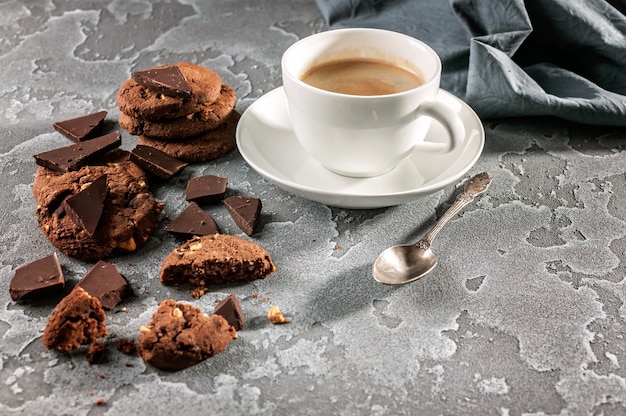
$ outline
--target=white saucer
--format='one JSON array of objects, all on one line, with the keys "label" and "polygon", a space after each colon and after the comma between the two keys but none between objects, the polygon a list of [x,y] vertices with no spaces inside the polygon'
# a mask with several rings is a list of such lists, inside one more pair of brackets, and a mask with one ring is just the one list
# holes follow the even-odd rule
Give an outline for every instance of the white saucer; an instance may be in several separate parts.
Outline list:
[{"label": "white saucer", "polygon": [[[306,154],[297,141],[290,123],[283,88],[279,86],[254,102],[243,114],[238,124],[236,135],[238,149],[248,164],[261,175],[283,189],[304,198],[331,206],[358,209],[387,207],[412,201],[422,196],[430,194],[458,181],[475,164],[483,149],[485,138],[483,126],[476,114],[468,105],[448,92],[439,90],[440,97],[461,116],[466,129],[466,141],[463,147],[449,154],[437,155],[412,155],[391,171],[381,176],[370,178],[350,178],[333,173]],[[425,140],[436,141],[440,137],[445,137],[445,130],[434,121]]]}]

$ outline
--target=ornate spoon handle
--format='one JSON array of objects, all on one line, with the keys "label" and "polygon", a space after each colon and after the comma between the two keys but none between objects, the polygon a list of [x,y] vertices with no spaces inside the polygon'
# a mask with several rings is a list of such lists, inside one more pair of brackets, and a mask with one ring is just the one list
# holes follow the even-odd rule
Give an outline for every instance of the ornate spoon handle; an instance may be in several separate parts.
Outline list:
[{"label": "ornate spoon handle", "polygon": [[469,179],[464,188],[463,192],[458,195],[455,201],[443,215],[439,219],[435,224],[416,244],[418,246],[423,249],[429,249],[434,239],[444,226],[459,212],[468,205],[474,201],[475,197],[485,192],[488,188],[491,182],[491,176],[486,172],[482,172]]}]

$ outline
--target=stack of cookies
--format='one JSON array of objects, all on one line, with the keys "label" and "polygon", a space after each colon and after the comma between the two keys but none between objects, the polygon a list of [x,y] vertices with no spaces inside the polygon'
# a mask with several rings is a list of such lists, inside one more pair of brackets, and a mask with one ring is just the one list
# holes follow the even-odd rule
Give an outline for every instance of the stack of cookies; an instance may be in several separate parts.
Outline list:
[{"label": "stack of cookies", "polygon": [[237,99],[235,91],[221,80],[220,76],[207,68],[187,62],[181,62],[174,65],[161,66],[142,71],[132,73],[131,78],[124,82],[117,93],[117,103],[121,112],[119,120],[120,126],[132,134],[138,136],[138,144],[150,146],[187,163],[201,163],[221,157],[235,146],[235,130],[240,115],[234,110]]}]

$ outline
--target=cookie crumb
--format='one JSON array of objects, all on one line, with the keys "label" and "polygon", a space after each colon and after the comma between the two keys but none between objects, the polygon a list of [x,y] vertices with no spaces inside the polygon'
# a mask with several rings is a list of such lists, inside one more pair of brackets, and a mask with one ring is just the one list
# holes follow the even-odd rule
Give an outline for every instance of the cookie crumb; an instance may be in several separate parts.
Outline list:
[{"label": "cookie crumb", "polygon": [[270,323],[275,324],[285,324],[290,322],[292,321],[288,318],[284,317],[283,313],[281,311],[278,306],[273,306],[268,310],[267,314],[267,318]]},{"label": "cookie crumb", "polygon": [[191,295],[194,299],[200,299],[206,292],[206,288],[204,287],[199,286],[197,287],[196,287],[192,290]]},{"label": "cookie crumb", "polygon": [[90,364],[95,364],[100,363],[103,359],[105,355],[106,347],[104,343],[100,341],[95,341],[90,344],[87,350],[86,355],[86,361]]},{"label": "cookie crumb", "polygon": [[134,340],[122,338],[117,341],[116,346],[117,350],[127,355],[132,355],[136,354],[137,350],[137,347]]}]

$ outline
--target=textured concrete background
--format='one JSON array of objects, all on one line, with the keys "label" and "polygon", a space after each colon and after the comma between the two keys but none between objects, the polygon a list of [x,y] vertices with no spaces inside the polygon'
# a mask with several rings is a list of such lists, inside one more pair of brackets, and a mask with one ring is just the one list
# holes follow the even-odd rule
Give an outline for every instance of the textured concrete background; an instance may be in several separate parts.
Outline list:
[{"label": "textured concrete background", "polygon": [[[236,150],[217,162],[188,167],[178,180],[152,188],[156,197],[167,204],[164,215],[172,218],[184,208],[183,191],[187,178],[209,173],[228,177],[231,191],[257,195],[264,201],[262,228],[253,238],[270,252],[279,270],[267,280],[215,289],[196,301],[186,291],[163,287],[158,280],[160,261],[178,242],[160,229],[141,252],[110,259],[131,282],[136,296],[106,316],[110,331],[120,337],[137,337],[139,327],[148,322],[158,302],[168,297],[191,302],[208,311],[232,290],[239,297],[249,325],[223,353],[186,370],[168,374],[146,366],[141,359],[116,352],[111,338],[107,363],[89,366],[82,351],[69,355],[46,351],[39,339],[56,299],[32,305],[11,302],[7,289],[15,268],[55,251],[37,227],[32,186],[35,153],[70,143],[52,129],[52,122],[106,108],[111,129],[117,128],[116,89],[135,70],[186,59],[212,68],[237,90],[239,111],[281,83],[279,61],[283,50],[299,38],[326,28],[312,0],[232,1],[21,1],[0,2],[0,280],[0,414],[55,415],[201,414],[488,415],[617,415],[626,413],[625,277],[626,273],[626,133],[625,129],[589,127],[548,119],[485,121],[486,150],[470,174],[488,170],[495,179],[487,195],[458,216],[438,237],[434,248],[442,262],[432,274],[403,288],[378,285],[370,276],[371,262],[385,246],[417,239],[449,205],[461,187],[452,187],[406,205],[376,210],[334,209],[293,196],[264,180],[246,164]],[[70,287],[93,265],[59,256]],[[279,305],[293,323],[272,327],[264,317],[270,305]],[[224,208],[208,209],[226,233],[240,234]],[[123,131],[124,148],[133,148],[135,139]]]}]

